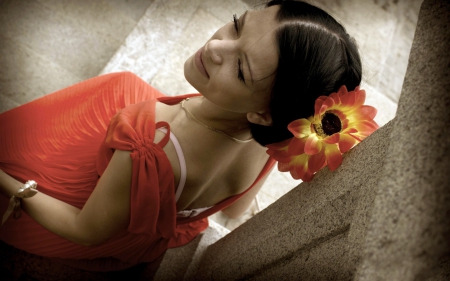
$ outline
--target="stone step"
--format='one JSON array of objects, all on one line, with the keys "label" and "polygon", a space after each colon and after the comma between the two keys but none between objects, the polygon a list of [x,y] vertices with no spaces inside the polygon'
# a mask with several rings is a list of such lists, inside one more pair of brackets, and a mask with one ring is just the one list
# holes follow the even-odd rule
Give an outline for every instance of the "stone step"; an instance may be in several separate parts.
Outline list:
[{"label": "stone step", "polygon": [[131,1],[117,0],[63,0],[59,1],[49,0],[1,0],[0,5],[0,62],[2,66],[0,70],[0,113],[50,93],[56,91],[97,75],[114,54],[142,16],[153,0],[135,0]]},{"label": "stone step", "polygon": [[201,233],[191,242],[181,247],[167,250],[154,278],[155,281],[180,280],[195,280],[199,266],[199,264],[207,247],[227,235],[230,231],[212,220],[209,220],[209,227]]}]

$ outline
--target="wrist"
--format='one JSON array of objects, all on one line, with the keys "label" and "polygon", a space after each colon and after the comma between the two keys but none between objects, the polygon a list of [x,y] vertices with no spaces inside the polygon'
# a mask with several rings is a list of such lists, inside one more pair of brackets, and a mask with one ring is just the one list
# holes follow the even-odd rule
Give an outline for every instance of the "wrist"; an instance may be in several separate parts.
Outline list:
[{"label": "wrist", "polygon": [[29,180],[19,189],[18,190],[14,196],[15,196],[22,199],[24,198],[28,198],[34,196],[37,192],[37,183],[33,180]]},{"label": "wrist", "polygon": [[17,195],[18,191],[19,190],[24,187],[24,183],[18,182],[20,181],[16,181],[8,187],[6,191],[7,191],[7,194],[4,194],[9,198],[10,198]]},{"label": "wrist", "polygon": [[19,189],[11,195],[11,197],[9,205],[6,211],[3,216],[1,225],[5,224],[4,223],[10,215],[14,212],[14,219],[16,219],[20,218],[21,214],[21,199],[26,198],[33,197],[37,192],[37,184],[34,180],[30,180],[26,182],[26,183],[19,187]]}]

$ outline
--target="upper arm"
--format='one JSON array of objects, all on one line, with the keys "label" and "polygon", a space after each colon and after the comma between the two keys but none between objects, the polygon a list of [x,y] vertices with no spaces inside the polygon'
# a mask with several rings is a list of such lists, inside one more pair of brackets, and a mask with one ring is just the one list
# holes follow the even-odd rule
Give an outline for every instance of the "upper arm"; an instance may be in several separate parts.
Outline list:
[{"label": "upper arm", "polygon": [[226,208],[222,210],[223,213],[230,218],[235,219],[241,217],[250,206],[255,197],[267,179],[270,173],[271,172],[267,172],[249,191],[232,204]]},{"label": "upper arm", "polygon": [[132,162],[129,151],[116,150],[107,167],[93,192],[76,218],[74,223],[77,229],[84,235],[87,242],[82,244],[94,245],[104,242],[121,231],[126,229],[129,223],[130,217],[130,192],[132,172]]}]

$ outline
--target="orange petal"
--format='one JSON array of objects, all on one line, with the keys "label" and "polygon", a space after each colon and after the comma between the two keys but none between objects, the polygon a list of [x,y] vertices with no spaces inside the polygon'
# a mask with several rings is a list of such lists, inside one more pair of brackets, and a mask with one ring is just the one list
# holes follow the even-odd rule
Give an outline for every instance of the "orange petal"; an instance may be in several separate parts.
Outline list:
[{"label": "orange petal", "polygon": [[337,93],[333,93],[329,96],[335,101],[333,102],[337,105],[341,104],[340,96],[341,95]]},{"label": "orange petal", "polygon": [[339,118],[341,121],[341,123],[343,119],[344,121],[347,117],[345,113],[343,113],[340,109],[339,111],[340,107],[339,109],[330,110],[329,112],[334,114],[339,117]]},{"label": "orange petal", "polygon": [[287,150],[287,148],[289,145],[292,139],[292,138],[279,142],[265,145],[268,148],[274,150],[284,149]]},{"label": "orange petal", "polygon": [[364,104],[366,97],[366,95],[365,90],[355,90],[355,101],[354,105],[356,106],[360,106]]},{"label": "orange petal", "polygon": [[354,107],[356,107],[357,96],[356,92],[352,91],[350,91],[349,93],[348,91],[348,96],[349,106]]},{"label": "orange petal", "polygon": [[348,91],[345,85],[343,85],[339,88],[338,93],[342,98],[342,96],[347,94],[348,92]]},{"label": "orange petal", "polygon": [[300,119],[298,119],[293,121],[288,125],[288,129],[295,137],[300,138],[307,136],[311,134],[311,122],[308,120],[304,118]]},{"label": "orange petal", "polygon": [[320,107],[319,114],[321,115],[326,111],[335,106],[335,101],[332,97],[328,97],[323,103],[321,109]]},{"label": "orange petal", "polygon": [[377,123],[375,121],[371,120],[365,120],[358,122],[354,122],[353,124],[349,124],[349,126],[355,128],[358,132],[359,135],[366,137],[368,136],[375,131],[379,127]]},{"label": "orange petal", "polygon": [[290,170],[290,167],[291,165],[287,163],[282,163],[278,162],[278,170],[281,172],[286,172]]},{"label": "orange petal", "polygon": [[274,159],[280,162],[289,162],[290,160],[290,156],[287,151],[292,138],[281,142],[265,145],[269,149],[265,152],[269,155]]},{"label": "orange petal", "polygon": [[299,179],[303,178],[305,174],[308,170],[308,162],[309,156],[305,154],[303,154],[298,156],[292,157],[291,166],[289,171],[294,179]]},{"label": "orange petal", "polygon": [[275,149],[267,148],[269,149],[265,152],[276,160],[278,161],[277,157],[283,157],[283,154],[287,154],[285,155],[288,156],[287,150],[279,149]]},{"label": "orange petal", "polygon": [[336,133],[323,139],[323,143],[324,142],[328,144],[334,144],[339,142],[340,137],[340,133]]},{"label": "orange petal", "polygon": [[361,106],[361,112],[364,114],[365,118],[370,119],[374,119],[377,113],[377,109],[376,109],[373,107],[368,105],[365,105]]},{"label": "orange petal", "polygon": [[281,152],[277,151],[276,152],[271,155],[272,154],[269,154],[271,157],[280,163],[289,163],[291,160],[291,156],[285,152]]},{"label": "orange petal", "polygon": [[314,174],[308,171],[307,170],[301,179],[305,182],[310,182],[312,179],[314,175]]},{"label": "orange petal", "polygon": [[327,160],[328,168],[332,171],[336,170],[341,164],[342,162],[342,155],[337,146],[338,145],[329,145],[325,146],[325,155]]},{"label": "orange petal", "polygon": [[348,118],[355,122],[366,120],[374,120],[372,119],[376,117],[377,111],[374,107],[365,105],[357,108],[355,108],[355,110],[348,115]]},{"label": "orange petal", "polygon": [[358,131],[353,127],[349,127],[345,129],[340,133],[342,134],[357,133]]},{"label": "orange petal", "polygon": [[345,131],[343,130],[347,129],[349,124],[349,120],[347,119],[341,119],[342,130]]},{"label": "orange petal", "polygon": [[320,139],[318,138],[316,134],[311,134],[307,139],[305,146],[305,153],[309,155],[313,155],[318,153],[320,151],[322,147],[322,143]]},{"label": "orange petal", "polygon": [[341,102],[342,106],[348,107],[352,107],[355,103],[356,96],[354,91],[351,91],[346,94],[341,96]]},{"label": "orange petal", "polygon": [[344,85],[342,86],[341,86],[338,92],[339,96],[340,96],[340,100],[342,105],[346,105],[347,103],[348,97],[348,93],[347,89],[345,85]]},{"label": "orange petal", "polygon": [[358,142],[361,142],[365,137],[366,136],[361,136],[356,133],[351,133],[348,135],[350,135],[355,138]]},{"label": "orange petal", "polygon": [[318,114],[319,111],[322,106],[323,102],[327,99],[327,96],[320,96],[316,99],[315,104],[315,108],[314,106],[315,112],[314,110],[315,114]]},{"label": "orange petal", "polygon": [[308,166],[308,170],[313,173],[317,172],[318,171],[326,165],[326,159],[325,155],[323,151],[309,157]]},{"label": "orange petal", "polygon": [[339,150],[342,152],[340,153],[344,153],[351,149],[358,141],[355,138],[348,134],[342,134],[340,137],[339,144],[338,142]]},{"label": "orange petal", "polygon": [[299,155],[305,153],[305,146],[307,139],[307,137],[302,138],[298,138],[294,137],[291,142],[287,151],[290,155]]}]

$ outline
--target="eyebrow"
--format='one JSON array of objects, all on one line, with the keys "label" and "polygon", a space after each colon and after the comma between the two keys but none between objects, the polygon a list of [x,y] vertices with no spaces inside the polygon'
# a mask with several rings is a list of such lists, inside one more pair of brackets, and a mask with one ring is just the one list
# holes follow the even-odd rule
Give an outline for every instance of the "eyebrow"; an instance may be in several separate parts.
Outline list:
[{"label": "eyebrow", "polygon": [[[250,81],[253,86],[253,82],[254,82],[251,68],[250,63],[248,59],[247,53],[243,51],[245,59],[250,75],[251,80]],[[242,20],[240,32],[242,33],[243,29],[244,29],[245,21],[248,11],[247,11],[241,16]]]}]

